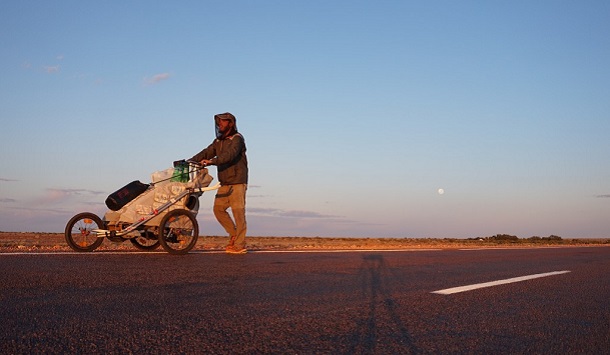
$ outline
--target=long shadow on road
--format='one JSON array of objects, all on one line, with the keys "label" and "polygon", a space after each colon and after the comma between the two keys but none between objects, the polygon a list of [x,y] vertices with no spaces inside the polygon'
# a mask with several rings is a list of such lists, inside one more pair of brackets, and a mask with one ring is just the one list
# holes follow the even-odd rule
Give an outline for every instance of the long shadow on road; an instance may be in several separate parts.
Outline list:
[{"label": "long shadow on road", "polygon": [[371,255],[363,255],[359,275],[362,287],[362,295],[367,305],[366,316],[357,321],[357,326],[350,338],[350,345],[349,354],[365,354],[390,351],[408,354],[416,354],[420,352],[399,313],[396,303],[391,294],[391,278],[382,255],[373,254]]}]

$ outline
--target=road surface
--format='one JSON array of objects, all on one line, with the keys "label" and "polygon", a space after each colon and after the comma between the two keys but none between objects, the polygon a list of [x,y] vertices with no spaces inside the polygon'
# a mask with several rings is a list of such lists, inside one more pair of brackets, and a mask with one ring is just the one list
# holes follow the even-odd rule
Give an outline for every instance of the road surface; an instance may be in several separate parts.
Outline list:
[{"label": "road surface", "polygon": [[165,253],[114,252],[41,254],[0,254],[0,353],[234,353],[320,354],[533,353],[610,353],[610,247],[571,247],[535,249],[321,252],[256,252],[245,255],[199,252],[183,256],[172,256]]}]

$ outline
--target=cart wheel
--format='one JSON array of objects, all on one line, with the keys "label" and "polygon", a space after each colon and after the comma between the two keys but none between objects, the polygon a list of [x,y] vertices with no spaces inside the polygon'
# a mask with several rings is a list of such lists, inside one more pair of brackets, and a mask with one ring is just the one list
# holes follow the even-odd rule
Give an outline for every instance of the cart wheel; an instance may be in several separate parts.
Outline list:
[{"label": "cart wheel", "polygon": [[198,229],[198,224],[192,213],[187,210],[181,209],[177,209],[169,212],[167,214],[161,221],[159,231],[159,241],[161,245],[168,253],[173,254],[180,255],[188,253],[195,245],[197,241],[199,232]]},{"label": "cart wheel", "polygon": [[99,229],[104,229],[104,225],[101,219],[95,214],[88,212],[84,212],[76,215],[70,219],[65,228],[65,238],[67,243],[73,250],[81,252],[89,252],[94,250],[102,244],[104,238],[99,236],[92,230]]},{"label": "cart wheel", "polygon": [[143,231],[139,237],[134,238],[130,239],[131,243],[138,249],[142,250],[149,251],[155,250],[159,246],[159,242],[156,234],[150,231]]}]

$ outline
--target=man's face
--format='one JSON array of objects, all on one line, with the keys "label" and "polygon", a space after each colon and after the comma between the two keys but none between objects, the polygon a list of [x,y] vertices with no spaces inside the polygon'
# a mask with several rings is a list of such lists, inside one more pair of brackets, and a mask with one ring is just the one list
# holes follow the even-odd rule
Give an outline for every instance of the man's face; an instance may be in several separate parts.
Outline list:
[{"label": "man's face", "polygon": [[231,126],[231,122],[230,120],[226,120],[220,119],[219,121],[218,119],[218,124],[219,132],[221,133],[225,133]]}]

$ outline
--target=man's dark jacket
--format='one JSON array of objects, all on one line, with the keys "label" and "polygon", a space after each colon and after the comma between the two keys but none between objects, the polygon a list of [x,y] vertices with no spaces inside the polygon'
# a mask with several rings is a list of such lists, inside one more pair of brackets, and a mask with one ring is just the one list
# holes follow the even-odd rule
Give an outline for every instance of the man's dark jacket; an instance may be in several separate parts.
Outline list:
[{"label": "man's dark jacket", "polygon": [[217,166],[219,180],[222,185],[243,184],[248,184],[248,166],[246,154],[246,147],[244,138],[240,133],[236,133],[228,137],[215,139],[209,146],[198,153],[190,159],[198,162],[204,159],[211,160],[213,165]]}]

